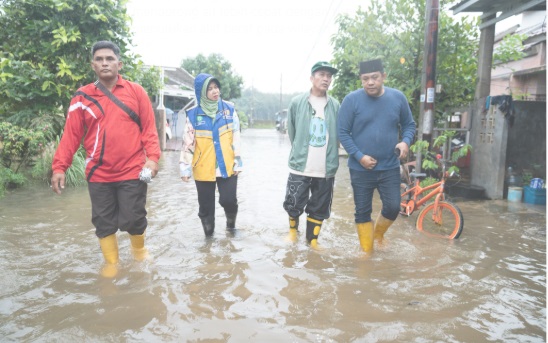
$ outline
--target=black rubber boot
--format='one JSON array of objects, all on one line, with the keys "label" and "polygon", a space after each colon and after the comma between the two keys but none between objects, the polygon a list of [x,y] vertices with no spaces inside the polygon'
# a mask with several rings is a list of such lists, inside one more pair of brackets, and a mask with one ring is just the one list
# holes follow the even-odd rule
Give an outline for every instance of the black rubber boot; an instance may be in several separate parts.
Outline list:
[{"label": "black rubber boot", "polygon": [[213,216],[210,216],[206,217],[201,217],[202,224],[205,236],[207,237],[211,237],[213,235],[215,227],[215,219]]},{"label": "black rubber boot", "polygon": [[231,213],[225,212],[226,218],[226,222],[227,230],[231,231],[235,230],[235,225],[237,214],[237,212],[233,213]]}]

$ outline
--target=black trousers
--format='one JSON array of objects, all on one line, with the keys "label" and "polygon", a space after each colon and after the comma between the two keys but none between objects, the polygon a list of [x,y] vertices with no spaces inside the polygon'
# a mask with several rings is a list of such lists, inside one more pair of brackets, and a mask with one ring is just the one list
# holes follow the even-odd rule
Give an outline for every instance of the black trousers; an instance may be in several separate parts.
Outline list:
[{"label": "black trousers", "polygon": [[142,235],[147,226],[147,212],[145,208],[147,193],[147,184],[139,180],[129,180],[125,181],[106,183],[88,182],[88,188],[92,206],[92,222],[96,229],[96,235],[100,238],[116,233],[118,230],[125,231],[132,235]]},{"label": "black trousers", "polygon": [[199,210],[198,216],[201,218],[210,217],[215,217],[215,191],[217,186],[219,193],[219,203],[224,209],[226,213],[237,213],[238,209],[237,192],[237,176],[234,175],[228,178],[216,178],[216,181],[195,181],[198,196]]},{"label": "black trousers", "polygon": [[294,218],[298,218],[304,211],[311,217],[317,220],[324,220],[330,218],[330,213],[333,195],[334,177],[328,178],[307,177],[290,173],[288,179],[286,191],[286,195],[283,207],[289,215]]}]

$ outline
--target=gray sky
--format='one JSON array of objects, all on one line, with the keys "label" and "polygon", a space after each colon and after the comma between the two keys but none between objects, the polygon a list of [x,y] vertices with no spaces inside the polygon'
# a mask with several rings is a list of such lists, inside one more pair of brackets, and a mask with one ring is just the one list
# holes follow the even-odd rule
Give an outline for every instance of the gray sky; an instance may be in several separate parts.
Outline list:
[{"label": "gray sky", "polygon": [[310,86],[310,69],[316,61],[332,59],[331,37],[336,31],[335,19],[338,13],[355,13],[359,6],[366,7],[368,0],[280,0],[276,1],[248,0],[219,0],[197,1],[173,0],[130,0],[128,4],[128,12],[133,19],[132,28],[134,35],[135,52],[141,55],[146,64],[175,67],[180,65],[182,59],[202,54],[220,53],[231,63],[235,72],[244,78],[244,87],[253,87],[262,92],[280,92],[280,84],[283,93],[306,91]]},{"label": "gray sky", "polygon": [[[261,92],[286,93],[306,91],[310,86],[310,69],[315,62],[322,60],[332,60],[331,38],[337,31],[335,20],[338,14],[344,13],[354,15],[360,6],[366,8],[370,0],[282,0],[274,1],[252,0],[208,0],[204,1],[176,0],[128,0],[128,13],[133,18],[132,29],[134,36],[135,52],[141,55],[146,64],[161,66],[178,67],[182,59],[193,57],[201,53],[206,56],[212,53],[219,53],[232,64],[233,70],[244,78],[244,87],[253,87]],[[514,23],[520,18],[512,17],[497,25],[497,29]]]}]

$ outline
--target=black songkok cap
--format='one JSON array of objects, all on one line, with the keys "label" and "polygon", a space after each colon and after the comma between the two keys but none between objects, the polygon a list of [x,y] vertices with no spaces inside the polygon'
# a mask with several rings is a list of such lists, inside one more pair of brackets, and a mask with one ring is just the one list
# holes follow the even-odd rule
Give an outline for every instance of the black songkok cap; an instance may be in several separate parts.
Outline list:
[{"label": "black songkok cap", "polygon": [[363,61],[365,62],[360,62],[359,67],[360,71],[360,75],[363,74],[371,73],[376,72],[378,71],[382,73],[384,72],[383,65],[381,59],[373,59],[375,60]]}]

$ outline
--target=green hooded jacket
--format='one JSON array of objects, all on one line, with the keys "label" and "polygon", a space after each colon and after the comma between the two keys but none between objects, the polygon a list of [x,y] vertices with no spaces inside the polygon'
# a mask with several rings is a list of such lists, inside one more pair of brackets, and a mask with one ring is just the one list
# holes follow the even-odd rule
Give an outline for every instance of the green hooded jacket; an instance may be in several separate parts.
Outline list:
[{"label": "green hooded jacket", "polygon": [[[288,110],[288,116],[287,121],[289,138],[292,145],[288,164],[291,169],[302,172],[306,166],[310,137],[309,131],[311,118],[314,116],[314,111],[309,101],[310,92],[306,92],[293,98],[290,103]],[[339,163],[339,145],[337,125],[337,116],[340,105],[338,101],[328,95],[328,100],[325,109],[325,119],[329,135],[326,158],[326,177],[334,177],[338,169]]]}]

